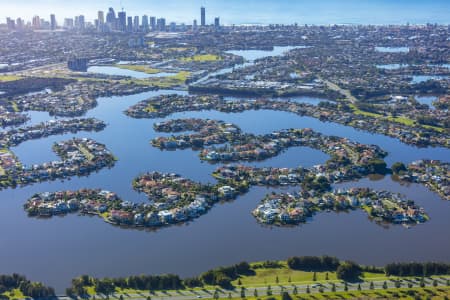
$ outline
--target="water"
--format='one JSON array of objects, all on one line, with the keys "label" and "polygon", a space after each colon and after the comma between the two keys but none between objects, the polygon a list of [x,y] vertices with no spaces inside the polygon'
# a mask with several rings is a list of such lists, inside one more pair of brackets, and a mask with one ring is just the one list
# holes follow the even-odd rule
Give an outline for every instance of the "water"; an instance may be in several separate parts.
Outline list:
[{"label": "water", "polygon": [[193,84],[200,83],[208,79],[218,75],[221,75],[232,72],[233,70],[247,67],[253,65],[255,60],[269,56],[278,56],[283,54],[291,50],[296,49],[305,48],[305,46],[276,46],[271,50],[237,50],[225,51],[228,53],[236,55],[243,57],[245,62],[241,64],[237,64],[232,67],[228,68],[221,69],[215,72],[212,72],[203,77],[199,79]]},{"label": "water", "polygon": [[[106,144],[119,160],[113,168],[102,170],[89,176],[62,181],[47,182],[0,192],[0,263],[3,273],[17,272],[55,287],[58,292],[63,292],[72,278],[84,274],[102,277],[112,277],[146,273],[175,273],[185,276],[192,276],[211,268],[247,260],[284,259],[293,255],[332,255],[366,264],[382,264],[397,260],[436,260],[449,261],[450,243],[448,236],[450,205],[421,185],[403,186],[387,177],[377,181],[363,180],[338,186],[364,186],[401,192],[424,207],[431,217],[430,222],[408,230],[398,225],[388,230],[368,220],[366,214],[360,211],[339,214],[331,213],[317,214],[310,223],[295,228],[272,228],[259,225],[250,213],[266,193],[285,190],[255,187],[245,195],[232,202],[217,205],[209,213],[190,223],[156,231],[128,230],[112,226],[95,217],[82,217],[75,215],[45,219],[28,218],[22,207],[27,198],[37,192],[94,188],[110,189],[125,199],[138,202],[146,202],[145,195],[136,193],[132,188],[130,181],[141,173],[149,171],[174,172],[197,181],[214,183],[211,173],[218,166],[199,161],[198,152],[192,150],[162,151],[151,146],[149,141],[160,134],[153,131],[153,124],[163,120],[188,117],[216,119],[238,124],[244,132],[263,134],[280,129],[309,127],[326,134],[344,136],[359,142],[377,144],[390,153],[386,159],[389,165],[396,161],[408,162],[422,158],[449,160],[450,150],[442,148],[418,149],[388,137],[356,130],[352,128],[290,113],[263,110],[229,114],[211,111],[177,113],[163,119],[150,120],[129,118],[122,112],[130,106],[149,97],[174,91],[154,91],[135,95],[98,99],[98,106],[87,113],[85,117],[96,117],[109,124],[102,132],[70,134],[26,142],[12,149],[26,165],[57,159],[51,148],[53,142],[76,137],[89,137]],[[301,147],[289,149],[277,157],[248,165],[285,167],[308,166],[325,162],[328,156],[317,150]],[[32,123],[46,119],[48,114],[31,112]]]},{"label": "water", "polygon": [[52,93],[52,90],[48,88],[42,90],[41,91],[31,92],[30,92],[25,95],[26,96],[30,96],[42,94],[48,94]]},{"label": "water", "polygon": [[416,96],[415,99],[422,104],[426,104],[432,109],[434,109],[433,102],[437,100],[437,97],[435,96]]},{"label": "water", "polygon": [[415,84],[428,81],[429,80],[439,80],[448,78],[447,76],[429,75],[414,75],[413,77],[412,75],[412,79],[411,83]]},{"label": "water", "polygon": [[[334,102],[327,99],[315,97],[303,96],[299,96],[295,97],[277,97],[271,98],[271,100],[282,101],[288,101],[298,103],[303,103],[310,104],[315,106],[319,104],[321,102]],[[261,99],[261,97],[242,97],[228,96],[223,98],[226,100],[236,100],[243,99],[250,100]]]},{"label": "water", "polygon": [[380,69],[390,70],[394,70],[407,67],[409,66],[406,64],[384,64],[382,65],[377,65],[376,67]]},{"label": "water", "polygon": [[273,50],[237,50],[227,51],[227,52],[235,55],[242,56],[246,61],[253,62],[258,59],[259,59],[270,56],[278,56],[283,54],[291,50],[295,49],[299,49],[306,48],[306,46],[275,46]]},{"label": "water", "polygon": [[92,73],[103,74],[108,75],[123,76],[131,77],[139,79],[159,77],[173,76],[175,74],[173,73],[169,73],[163,72],[152,74],[148,74],[144,72],[135,71],[133,70],[123,69],[118,67],[106,66],[92,66],[88,68],[88,72]]},{"label": "water", "polygon": [[409,48],[407,47],[375,47],[375,50],[379,52],[390,53],[405,53],[409,52]]}]

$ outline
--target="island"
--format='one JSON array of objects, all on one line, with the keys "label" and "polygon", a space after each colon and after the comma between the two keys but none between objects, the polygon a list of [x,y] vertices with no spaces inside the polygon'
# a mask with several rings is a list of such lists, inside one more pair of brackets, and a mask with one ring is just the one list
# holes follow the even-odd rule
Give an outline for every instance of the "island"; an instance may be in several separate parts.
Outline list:
[{"label": "island", "polygon": [[69,140],[55,143],[52,148],[61,159],[60,161],[55,161],[29,166],[23,166],[17,158],[11,151],[7,150],[0,151],[0,189],[11,187],[21,186],[44,181],[68,178],[74,176],[86,176],[105,167],[112,167],[115,163],[116,159],[106,146],[91,139],[83,138],[76,138]]},{"label": "island", "polygon": [[252,213],[259,222],[266,224],[271,224],[282,226],[304,223],[316,213],[326,211],[348,211],[358,209],[366,211],[370,218],[382,223],[393,224],[416,224],[425,222],[428,218],[423,209],[415,205],[413,202],[398,194],[385,191],[376,191],[365,188],[353,188],[343,190],[339,189],[334,191],[324,193],[320,195],[306,191],[301,191],[294,194],[272,194],[266,196]]},{"label": "island", "polygon": [[[269,110],[289,112],[302,116],[313,117],[325,122],[332,122],[354,127],[366,131],[382,134],[398,139],[402,142],[420,147],[435,146],[450,147],[450,137],[443,122],[449,119],[447,113],[442,113],[439,121],[434,122],[435,126],[409,121],[399,122],[399,120],[381,116],[373,113],[365,113],[352,103],[338,103],[322,102],[317,105],[288,101],[279,101],[270,99],[260,98],[253,100],[225,100],[222,96],[214,95],[186,96],[173,94],[153,97],[130,107],[126,111],[126,115],[136,118],[158,118],[165,117],[177,112],[212,110],[230,113],[236,113],[249,110]],[[409,112],[413,109],[409,106],[403,110]],[[420,116],[427,117],[421,111]],[[385,106],[380,109],[385,110]]]}]

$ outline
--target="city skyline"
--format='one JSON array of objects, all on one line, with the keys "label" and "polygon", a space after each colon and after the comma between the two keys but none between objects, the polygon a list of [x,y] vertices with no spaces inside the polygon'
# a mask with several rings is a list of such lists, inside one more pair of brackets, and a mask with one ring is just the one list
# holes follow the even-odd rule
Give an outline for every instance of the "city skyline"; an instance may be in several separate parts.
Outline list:
[{"label": "city skyline", "polygon": [[286,3],[282,1],[276,6],[266,1],[239,3],[235,1],[230,1],[226,4],[215,1],[198,0],[186,2],[175,0],[166,1],[163,5],[136,0],[132,1],[123,1],[121,6],[120,1],[103,0],[92,3],[82,1],[76,4],[66,3],[62,5],[61,1],[53,0],[39,0],[40,5],[29,8],[28,0],[21,0],[11,3],[1,0],[2,10],[1,23],[5,22],[6,16],[15,19],[20,18],[30,21],[36,15],[49,20],[50,14],[55,14],[59,25],[68,17],[74,18],[74,14],[85,16],[86,22],[93,22],[97,17],[98,10],[106,11],[108,7],[113,7],[118,13],[123,6],[128,15],[150,15],[164,17],[172,22],[190,24],[195,19],[200,23],[199,6],[207,7],[206,24],[214,24],[214,18],[220,15],[221,23],[226,25],[239,24],[291,24],[295,23],[304,24],[404,24],[408,22],[412,24],[438,23],[443,24],[450,24],[450,2],[438,0],[425,3],[417,0],[408,2],[408,7],[404,6],[404,0],[393,3],[385,0],[369,1],[357,1],[351,0],[339,5],[329,0],[321,1],[317,3],[310,1],[299,1],[295,3]]},{"label": "city skyline", "polygon": [[[172,21],[170,22],[164,17],[148,16],[147,14],[141,15],[129,15],[123,7],[120,11],[116,11],[113,7],[109,7],[105,14],[105,10],[97,10],[96,19],[91,22],[87,20],[84,15],[77,15],[73,17],[65,18],[62,22],[58,23],[55,13],[50,13],[50,19],[36,15],[30,21],[19,17],[15,19],[12,17],[6,17],[6,24],[9,30],[21,30],[25,29],[44,30],[71,29],[83,30],[96,28],[100,32],[109,32],[113,31],[132,32],[167,31],[177,31],[177,26],[181,25],[181,30],[184,31],[188,28],[185,23],[178,24]],[[206,7],[200,6],[200,17],[201,27],[214,26],[217,30],[220,26],[220,17],[218,16],[213,18],[213,23],[206,22]],[[196,17],[195,17],[189,27],[196,31],[198,27]]]}]

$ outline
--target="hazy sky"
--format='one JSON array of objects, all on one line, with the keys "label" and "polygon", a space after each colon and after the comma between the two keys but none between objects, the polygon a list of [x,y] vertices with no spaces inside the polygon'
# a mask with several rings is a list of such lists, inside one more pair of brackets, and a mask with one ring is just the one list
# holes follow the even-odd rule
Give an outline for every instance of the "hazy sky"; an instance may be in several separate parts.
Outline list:
[{"label": "hazy sky", "polygon": [[212,23],[214,16],[220,16],[223,23],[230,24],[253,23],[302,23],[330,24],[334,23],[391,24],[418,23],[423,24],[428,22],[450,24],[450,0],[244,0],[111,0],[77,0],[73,1],[51,0],[0,0],[0,16],[2,24],[7,16],[15,18],[22,17],[29,20],[35,15],[48,19],[51,12],[56,14],[58,22],[62,22],[63,18],[81,14],[85,15],[87,20],[95,20],[98,9],[107,11],[108,7],[112,7],[118,12],[123,4],[128,15],[143,15],[143,14],[166,17],[170,21],[191,23],[194,18],[199,20],[199,9],[202,5],[206,6],[208,23]]}]

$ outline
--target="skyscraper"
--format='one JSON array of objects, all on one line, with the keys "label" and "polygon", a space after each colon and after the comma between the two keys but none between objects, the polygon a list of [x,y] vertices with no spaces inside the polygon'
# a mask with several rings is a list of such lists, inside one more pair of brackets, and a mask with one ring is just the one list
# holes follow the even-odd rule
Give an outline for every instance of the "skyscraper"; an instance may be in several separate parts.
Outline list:
[{"label": "skyscraper", "polygon": [[79,17],[78,15],[78,23],[77,27],[76,25],[77,29],[82,30],[86,29],[85,28],[85,19],[84,15],[80,15]]},{"label": "skyscraper", "polygon": [[103,25],[105,20],[104,19],[104,12],[102,11],[98,11],[98,19],[99,25]]},{"label": "skyscraper", "polygon": [[69,29],[73,29],[74,25],[74,20],[71,18],[65,18],[64,21],[64,28]]},{"label": "skyscraper", "polygon": [[156,29],[156,17],[152,17],[154,16],[150,17],[150,27],[152,31],[155,31]]},{"label": "skyscraper", "polygon": [[7,24],[8,30],[14,30],[15,28],[15,21],[12,19],[8,17],[7,20]]},{"label": "skyscraper", "polygon": [[175,32],[176,30],[176,23],[175,22],[171,22],[170,25],[170,32]]},{"label": "skyscraper", "polygon": [[149,20],[147,15],[143,15],[142,18],[142,27],[144,32],[148,32],[149,30]]},{"label": "skyscraper", "polygon": [[126,29],[126,12],[124,11],[122,11],[118,13],[118,27],[117,29],[121,31],[125,31]]},{"label": "skyscraper", "polygon": [[219,28],[220,26],[220,18],[218,17],[217,16],[214,20],[214,24],[215,28]]},{"label": "skyscraper", "polygon": [[17,18],[16,23],[16,29],[19,30],[23,30],[25,25],[24,21],[20,18]]},{"label": "skyscraper", "polygon": [[134,18],[133,25],[133,30],[134,32],[138,32],[140,28],[139,27],[139,16],[135,16]]},{"label": "skyscraper", "polygon": [[113,8],[109,8],[109,10],[106,16],[106,21],[107,25],[111,30],[115,30],[118,29],[118,26],[116,17],[115,12]]},{"label": "skyscraper", "polygon": [[206,11],[205,7],[201,7],[201,25],[202,27],[206,26]]},{"label": "skyscraper", "polygon": [[197,20],[195,18],[193,21],[193,28],[192,26],[193,31],[196,31],[198,28]]},{"label": "skyscraper", "polygon": [[97,30],[99,31],[103,31],[104,29],[104,12],[102,11],[98,11],[97,26]]},{"label": "skyscraper", "polygon": [[51,30],[55,30],[57,26],[56,19],[56,18],[54,14],[51,14],[50,17],[50,24]]},{"label": "skyscraper", "polygon": [[130,16],[128,16],[127,19],[127,27],[126,31],[131,32],[133,31],[133,18]]},{"label": "skyscraper", "polygon": [[166,22],[165,18],[160,18],[156,20],[158,21],[157,22],[156,26],[158,31],[166,31]]},{"label": "skyscraper", "polygon": [[38,16],[34,16],[32,20],[32,25],[34,29],[40,29],[41,26],[39,25],[41,24],[40,17]]}]

